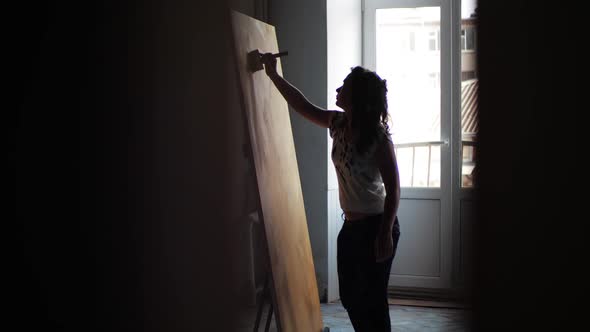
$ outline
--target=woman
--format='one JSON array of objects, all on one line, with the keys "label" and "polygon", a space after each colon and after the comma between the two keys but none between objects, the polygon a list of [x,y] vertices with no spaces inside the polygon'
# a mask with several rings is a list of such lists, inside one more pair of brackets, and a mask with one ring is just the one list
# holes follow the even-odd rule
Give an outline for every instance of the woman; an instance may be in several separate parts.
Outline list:
[{"label": "woman", "polygon": [[393,145],[387,122],[386,82],[375,73],[360,67],[355,67],[337,90],[337,104],[344,112],[324,110],[310,103],[301,92],[279,75],[276,70],[276,59],[268,53],[261,56],[266,73],[291,107],[307,119],[329,130],[333,140],[332,157],[337,173],[340,203],[344,212],[345,220],[337,240],[337,262],[341,301],[356,331],[391,331],[387,295],[387,288],[390,271],[400,234],[397,215],[400,193],[398,169]]}]

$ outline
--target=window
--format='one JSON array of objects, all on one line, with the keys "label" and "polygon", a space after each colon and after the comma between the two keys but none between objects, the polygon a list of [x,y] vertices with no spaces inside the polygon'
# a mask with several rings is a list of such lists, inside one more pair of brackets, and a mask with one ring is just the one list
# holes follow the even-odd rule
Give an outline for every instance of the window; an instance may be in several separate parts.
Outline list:
[{"label": "window", "polygon": [[390,126],[396,148],[396,153],[400,175],[401,187],[440,187],[441,159],[440,139],[441,135],[441,101],[440,70],[441,66],[440,43],[440,7],[420,7],[418,8],[389,8],[377,9],[375,15],[376,33],[376,70],[388,83],[388,101],[391,118],[396,120]]},{"label": "window", "polygon": [[438,30],[430,31],[428,34],[428,40],[429,50],[432,51],[440,51],[440,30],[436,29]]},{"label": "window", "polygon": [[409,33],[410,51],[416,51],[415,44],[415,31],[410,31]]},{"label": "window", "polygon": [[[441,188],[441,173],[445,182],[451,180],[454,186],[473,187],[472,174],[475,168],[478,97],[478,75],[476,61],[477,33],[476,0],[461,0],[461,11],[460,28],[449,24],[447,13],[441,10],[448,2],[424,1],[421,7],[411,1],[393,0],[365,0],[368,8],[365,12],[368,27],[365,32],[364,62],[387,80],[389,110],[391,118],[396,120],[389,124],[396,144],[401,185],[405,187],[428,187]],[[454,51],[460,52],[460,60],[452,63]],[[462,146],[446,144],[460,139]],[[458,76],[452,75],[458,68],[460,62],[460,72]],[[461,128],[453,128],[459,125],[459,116]],[[451,151],[458,152],[451,155]]]},{"label": "window", "polygon": [[433,72],[428,75],[429,77],[430,82],[429,86],[436,89],[439,88],[440,88],[440,72]]},{"label": "window", "polygon": [[475,38],[476,34],[475,27],[465,27],[461,29],[461,48],[463,51],[467,50],[471,51],[475,51]]}]

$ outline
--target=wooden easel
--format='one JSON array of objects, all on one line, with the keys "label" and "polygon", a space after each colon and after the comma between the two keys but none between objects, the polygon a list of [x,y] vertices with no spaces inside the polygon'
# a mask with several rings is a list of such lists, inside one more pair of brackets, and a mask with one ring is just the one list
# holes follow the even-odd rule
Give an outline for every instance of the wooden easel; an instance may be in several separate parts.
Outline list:
[{"label": "wooden easel", "polygon": [[[272,276],[270,269],[269,260],[267,255],[268,249],[265,243],[264,249],[265,253],[264,257],[265,277],[262,290],[259,293],[257,288],[257,313],[253,331],[258,332],[265,304],[268,303],[269,308],[266,320],[265,332],[269,332],[274,310],[273,295],[272,293],[273,289],[270,284]],[[254,223],[260,223],[259,212],[254,212],[249,215],[249,220]],[[249,154],[245,150],[244,156],[252,162]],[[266,237],[266,235],[263,231],[263,236]],[[260,212],[260,205],[258,209]]]},{"label": "wooden easel", "polygon": [[[260,298],[260,302],[258,306],[254,329],[253,332],[258,332],[263,311],[264,310],[265,300],[268,300],[269,306],[267,317],[266,316],[265,332],[270,332],[270,326],[272,319],[274,309],[272,297],[271,295],[272,289],[269,285],[271,276],[269,272],[265,279],[264,286]],[[330,331],[329,327],[324,327],[322,332],[328,332]]]},{"label": "wooden easel", "polygon": [[[322,322],[318,291],[298,169],[288,108],[287,103],[262,70],[252,72],[248,66],[248,54],[255,50],[276,54],[279,51],[274,27],[243,14],[231,10],[231,17],[234,40],[234,54],[242,108],[244,112],[249,136],[248,143],[251,154],[251,163],[255,172],[259,211],[259,218],[263,225],[268,263],[265,284],[255,323],[255,331],[258,329],[266,300],[270,298],[270,306],[266,324],[266,332],[270,329],[271,318],[274,314],[278,331],[293,332],[305,331],[314,332],[327,331]],[[280,60],[277,65],[277,73],[282,74]]]}]

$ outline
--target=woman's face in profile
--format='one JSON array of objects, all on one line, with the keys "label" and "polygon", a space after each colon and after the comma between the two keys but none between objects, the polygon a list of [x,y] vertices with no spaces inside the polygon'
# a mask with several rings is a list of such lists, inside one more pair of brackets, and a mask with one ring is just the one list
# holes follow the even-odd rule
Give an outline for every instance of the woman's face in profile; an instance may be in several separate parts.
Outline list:
[{"label": "woman's face in profile", "polygon": [[336,89],[337,94],[336,99],[336,105],[341,108],[346,112],[350,111],[352,104],[352,81],[350,77],[347,77],[344,81],[342,86]]}]

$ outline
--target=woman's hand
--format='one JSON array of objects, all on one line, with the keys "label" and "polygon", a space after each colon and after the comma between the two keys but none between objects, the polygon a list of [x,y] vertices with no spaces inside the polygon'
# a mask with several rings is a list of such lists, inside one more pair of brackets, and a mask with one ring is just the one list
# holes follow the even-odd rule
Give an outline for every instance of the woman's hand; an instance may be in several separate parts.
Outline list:
[{"label": "woman's hand", "polygon": [[375,243],[375,251],[376,261],[379,263],[383,262],[390,258],[393,254],[393,241],[392,234],[391,230],[385,230],[381,228],[377,235]]},{"label": "woman's hand", "polygon": [[264,65],[265,70],[266,74],[270,77],[277,74],[276,67],[277,61],[275,57],[274,57],[272,53],[263,53],[265,54],[261,54],[261,61]]}]

